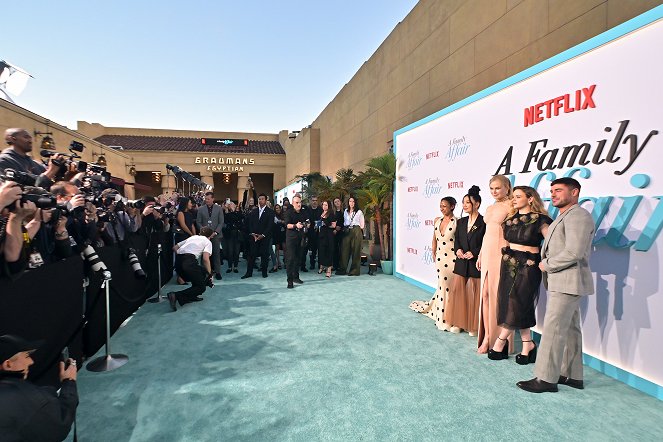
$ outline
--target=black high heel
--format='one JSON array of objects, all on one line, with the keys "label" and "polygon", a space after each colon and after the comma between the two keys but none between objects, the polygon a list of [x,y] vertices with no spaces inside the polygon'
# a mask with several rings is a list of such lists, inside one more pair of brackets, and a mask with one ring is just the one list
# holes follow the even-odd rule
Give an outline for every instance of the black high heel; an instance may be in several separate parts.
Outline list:
[{"label": "black high heel", "polygon": [[498,352],[492,349],[493,348],[489,349],[488,354],[488,358],[492,360],[499,360],[508,359],[508,352],[509,344],[508,339],[497,338],[505,342],[504,346],[502,350],[503,351]]},{"label": "black high heel", "polygon": [[[527,354],[529,355],[518,354],[516,357],[516,362],[520,365],[527,365],[530,363],[536,363],[537,348],[536,344],[534,344],[534,348]],[[528,342],[534,342],[530,340],[528,341],[522,341],[523,343]]]}]

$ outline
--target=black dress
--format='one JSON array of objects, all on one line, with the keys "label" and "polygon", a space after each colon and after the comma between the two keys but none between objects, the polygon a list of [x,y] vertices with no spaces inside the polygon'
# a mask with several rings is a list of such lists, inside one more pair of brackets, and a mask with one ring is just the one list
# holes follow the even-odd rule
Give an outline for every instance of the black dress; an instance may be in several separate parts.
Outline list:
[{"label": "black dress", "polygon": [[318,234],[318,262],[320,266],[325,267],[333,266],[334,252],[334,245],[335,239],[334,230],[331,225],[336,219],[334,215],[331,214],[325,218],[320,217],[321,225]]},{"label": "black dress", "polygon": [[[184,217],[184,221],[187,228],[193,233],[193,226],[196,218],[191,211],[183,211]],[[176,230],[175,238],[175,242],[178,243],[185,240],[191,236],[181,228],[178,222],[178,227]]]},{"label": "black dress", "polygon": [[[535,307],[537,303],[542,276],[541,271],[538,266],[540,261],[540,253],[534,253],[515,250],[505,246],[502,250],[502,257],[498,295],[498,325],[508,329],[525,329],[536,325]],[[550,225],[552,221],[547,215],[534,213],[526,214],[516,214],[507,218],[502,225],[505,239],[511,244],[516,244],[534,247],[539,247],[544,238],[541,230],[544,225]]]}]

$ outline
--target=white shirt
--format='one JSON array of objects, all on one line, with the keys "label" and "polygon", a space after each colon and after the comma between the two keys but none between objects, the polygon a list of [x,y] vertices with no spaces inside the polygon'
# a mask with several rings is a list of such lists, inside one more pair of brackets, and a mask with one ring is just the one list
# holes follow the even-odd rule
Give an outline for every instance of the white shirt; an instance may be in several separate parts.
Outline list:
[{"label": "white shirt", "polygon": [[177,244],[179,248],[177,249],[176,254],[191,254],[195,255],[198,260],[204,251],[208,253],[212,255],[213,247],[211,241],[206,237],[199,235],[195,235]]},{"label": "white shirt", "polygon": [[264,210],[266,206],[262,206],[261,208],[259,205],[259,219],[260,219]]},{"label": "white shirt", "polygon": [[365,222],[363,214],[361,210],[356,211],[352,217],[349,213],[347,209],[344,212],[344,226],[349,227],[354,226],[358,226],[362,229],[364,228]]}]

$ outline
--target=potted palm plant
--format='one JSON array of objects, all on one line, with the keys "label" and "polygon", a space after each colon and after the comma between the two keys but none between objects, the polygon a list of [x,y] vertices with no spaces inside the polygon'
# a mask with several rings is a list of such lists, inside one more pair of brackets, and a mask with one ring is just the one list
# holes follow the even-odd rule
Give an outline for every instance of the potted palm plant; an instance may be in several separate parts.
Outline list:
[{"label": "potted palm plant", "polygon": [[364,184],[359,194],[363,201],[363,206],[367,208],[373,216],[377,225],[377,234],[379,239],[381,256],[381,266],[384,273],[393,274],[392,249],[391,243],[392,221],[391,210],[396,172],[396,163],[394,154],[391,152],[372,159],[367,163],[367,169],[361,174],[360,179]]}]

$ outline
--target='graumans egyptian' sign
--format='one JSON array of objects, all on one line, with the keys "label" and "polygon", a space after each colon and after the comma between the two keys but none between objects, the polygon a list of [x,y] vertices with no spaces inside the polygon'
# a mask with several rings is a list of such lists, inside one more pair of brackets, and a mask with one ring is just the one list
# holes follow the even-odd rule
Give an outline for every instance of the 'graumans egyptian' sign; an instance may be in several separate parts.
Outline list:
[{"label": "'graumans egyptian' sign", "polygon": [[254,165],[256,161],[252,158],[222,157],[195,157],[195,164],[207,164],[207,171],[233,172],[244,172],[244,165]]}]

